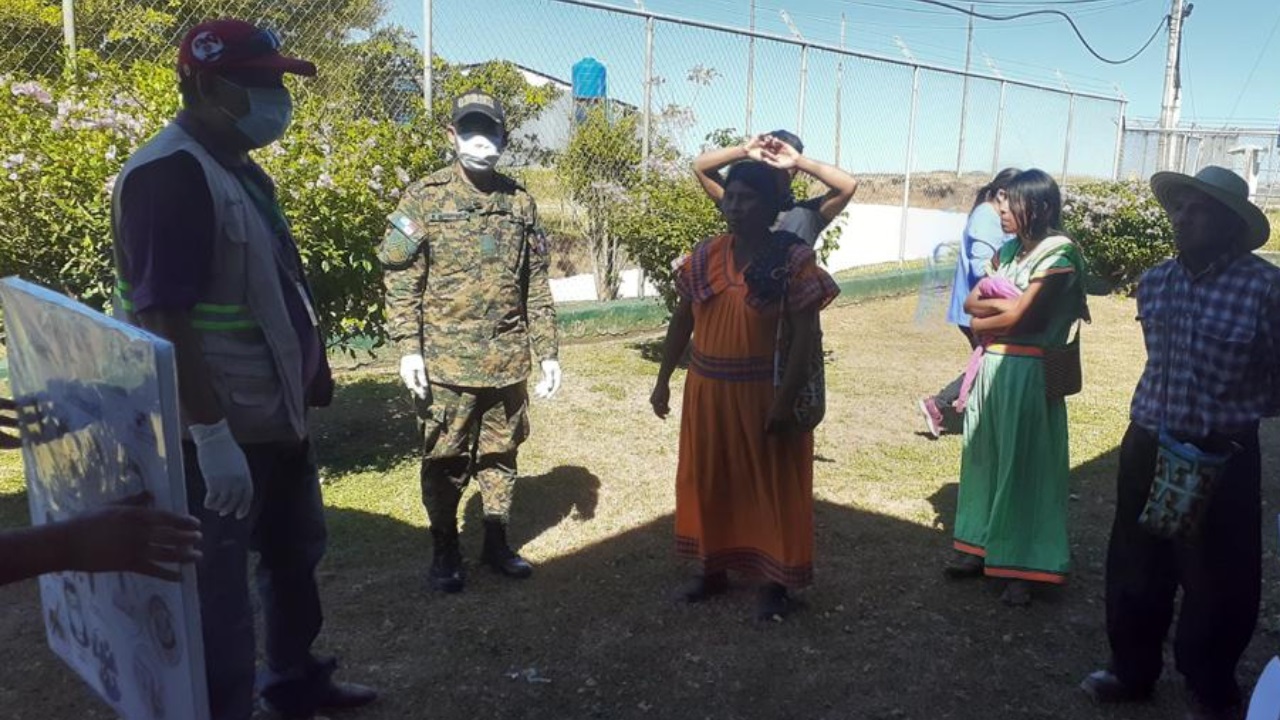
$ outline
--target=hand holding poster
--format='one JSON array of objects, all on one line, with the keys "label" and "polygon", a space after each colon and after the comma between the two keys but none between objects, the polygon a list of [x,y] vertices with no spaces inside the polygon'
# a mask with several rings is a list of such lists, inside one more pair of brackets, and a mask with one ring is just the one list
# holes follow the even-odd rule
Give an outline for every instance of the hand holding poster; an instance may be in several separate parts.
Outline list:
[{"label": "hand holding poster", "polygon": [[[49,290],[12,278],[0,281],[0,298],[4,305],[12,390],[17,401],[31,519],[37,525],[59,521],[147,492],[157,508],[186,513],[187,504],[181,457],[175,368],[172,345],[144,331],[119,323]],[[130,573],[60,573],[40,577],[42,614],[50,647],[126,720],[207,719],[208,706],[194,569],[184,565],[178,584]]]}]

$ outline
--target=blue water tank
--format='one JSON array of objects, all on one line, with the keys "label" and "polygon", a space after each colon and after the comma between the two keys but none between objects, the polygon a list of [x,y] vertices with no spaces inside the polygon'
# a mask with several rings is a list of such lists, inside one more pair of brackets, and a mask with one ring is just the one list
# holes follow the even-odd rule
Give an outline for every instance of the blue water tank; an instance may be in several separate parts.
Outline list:
[{"label": "blue water tank", "polygon": [[606,69],[604,65],[595,59],[589,57],[581,60],[574,64],[572,70],[572,86],[574,99],[602,100],[607,97],[607,84]]}]

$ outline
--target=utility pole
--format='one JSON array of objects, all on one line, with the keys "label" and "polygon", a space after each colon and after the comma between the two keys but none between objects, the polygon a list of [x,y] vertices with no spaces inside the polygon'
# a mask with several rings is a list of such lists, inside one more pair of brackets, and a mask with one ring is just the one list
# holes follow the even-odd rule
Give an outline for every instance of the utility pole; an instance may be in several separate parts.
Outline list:
[{"label": "utility pole", "polygon": [[969,8],[965,62],[964,70],[959,130],[959,139],[956,166],[956,178],[960,177],[962,173],[962,167],[966,138],[967,111],[969,91],[969,74],[971,70],[971,59],[973,44],[974,18],[975,5],[970,3]]},{"label": "utility pole", "polygon": [[[835,166],[840,168],[841,164],[842,103],[843,65],[845,56],[841,55],[837,65],[835,103],[835,139],[834,152]],[[845,50],[846,28],[846,16],[842,11],[841,16],[840,49]]]},{"label": "utility pole", "polygon": [[744,134],[749,138],[753,135],[752,126],[754,103],[754,71],[756,38],[754,34],[756,27],[756,0],[750,0],[750,30],[748,54],[746,116],[744,130]]},{"label": "utility pole", "polygon": [[1176,138],[1174,134],[1180,119],[1181,102],[1180,55],[1183,22],[1190,14],[1192,5],[1181,0],[1171,0],[1171,9],[1168,19],[1168,42],[1160,124],[1158,160],[1160,170],[1175,170],[1178,155]]}]

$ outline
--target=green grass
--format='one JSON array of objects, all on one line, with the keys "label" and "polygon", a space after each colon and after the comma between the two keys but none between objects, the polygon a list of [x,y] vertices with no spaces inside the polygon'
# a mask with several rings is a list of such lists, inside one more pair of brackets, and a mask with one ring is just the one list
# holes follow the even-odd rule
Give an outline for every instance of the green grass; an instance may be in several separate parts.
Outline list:
[{"label": "green grass", "polygon": [[1280,212],[1276,211],[1269,211],[1267,215],[1271,228],[1271,233],[1269,241],[1262,250],[1272,252],[1280,252]]},{"label": "green grass", "polygon": [[[1021,612],[1001,607],[995,583],[946,584],[938,571],[947,557],[961,447],[957,437],[924,440],[913,400],[949,381],[965,362],[965,344],[953,327],[916,325],[914,296],[830,308],[824,315],[824,342],[831,351],[828,420],[817,430],[815,468],[817,580],[799,613],[782,625],[760,626],[750,620],[752,594],[744,588],[706,606],[676,606],[668,595],[691,569],[673,557],[671,515],[680,418],[653,418],[646,403],[655,373],[655,336],[566,345],[562,352],[566,384],[557,399],[531,404],[533,435],[522,451],[512,533],[538,571],[528,583],[511,583],[473,566],[466,593],[445,598],[423,590],[428,548],[419,493],[412,410],[391,367],[344,374],[335,406],[315,416],[331,534],[321,578],[327,613],[320,649],[343,656],[343,677],[380,686],[385,698],[357,716],[363,720],[411,718],[885,718],[1154,720],[1180,716],[1181,691],[1170,670],[1155,705],[1101,714],[1076,691],[1077,680],[1106,661],[1102,591],[1105,546],[1112,515],[1117,446],[1125,426],[1129,398],[1145,357],[1131,300],[1108,297],[1091,300],[1095,321],[1083,333],[1086,389],[1069,401],[1073,471],[1070,523],[1074,570],[1071,584]],[[110,717],[45,648],[33,583],[0,589],[0,696],[7,717],[52,720]],[[1268,554],[1260,634],[1241,671],[1248,685],[1271,654],[1280,600],[1274,554]],[[25,513],[17,459],[0,454],[0,507],[11,524]],[[479,550],[477,497],[467,494],[463,542],[469,559]],[[1275,468],[1275,427],[1267,427],[1268,467]],[[551,683],[528,683],[520,673],[531,668]],[[1280,500],[1272,483],[1267,502]]]}]

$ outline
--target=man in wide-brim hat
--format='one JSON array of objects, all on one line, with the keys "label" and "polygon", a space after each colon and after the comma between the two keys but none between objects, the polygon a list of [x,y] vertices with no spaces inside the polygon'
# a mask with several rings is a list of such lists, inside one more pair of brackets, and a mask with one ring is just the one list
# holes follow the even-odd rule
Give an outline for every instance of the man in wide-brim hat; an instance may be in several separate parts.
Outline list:
[{"label": "man in wide-brim hat", "polygon": [[[1261,587],[1261,520],[1259,422],[1280,413],[1280,269],[1252,252],[1268,242],[1269,224],[1264,214],[1249,201],[1246,181],[1227,169],[1210,166],[1193,177],[1168,171],[1154,175],[1150,185],[1172,224],[1178,256],[1148,271],[1138,286],[1138,312],[1149,358],[1131,404],[1131,423],[1120,448],[1116,513],[1106,564],[1107,631],[1112,653],[1110,666],[1087,677],[1081,687],[1099,703],[1148,700],[1161,673],[1163,643],[1173,618],[1176,590],[1184,590],[1175,639],[1176,666],[1187,682],[1189,720],[1241,717],[1241,699],[1235,669],[1255,630]],[[1162,539],[1139,523],[1153,481],[1162,432],[1173,441],[1191,443],[1203,451],[1229,457],[1190,540]]]}]

